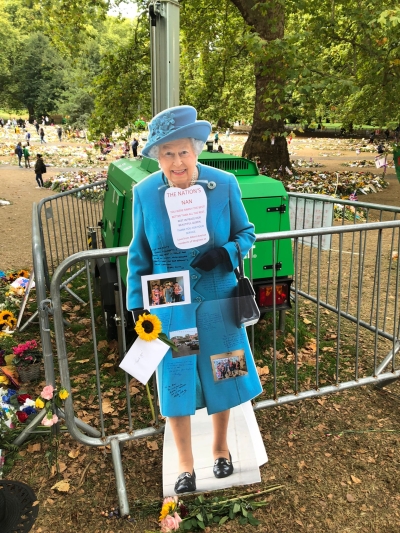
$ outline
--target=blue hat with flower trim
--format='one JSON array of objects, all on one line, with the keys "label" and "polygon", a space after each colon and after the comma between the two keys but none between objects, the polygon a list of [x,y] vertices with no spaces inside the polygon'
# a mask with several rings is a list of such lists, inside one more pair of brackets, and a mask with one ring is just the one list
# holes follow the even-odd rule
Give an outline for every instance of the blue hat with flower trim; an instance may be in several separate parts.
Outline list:
[{"label": "blue hat with flower trim", "polygon": [[153,146],[164,144],[167,142],[190,137],[199,140],[206,141],[211,131],[211,124],[207,121],[200,121],[196,120],[197,116],[197,111],[193,106],[183,105],[166,109],[155,116],[149,124],[149,134],[147,142],[145,146],[142,150],[142,155],[148,157],[149,151]]}]

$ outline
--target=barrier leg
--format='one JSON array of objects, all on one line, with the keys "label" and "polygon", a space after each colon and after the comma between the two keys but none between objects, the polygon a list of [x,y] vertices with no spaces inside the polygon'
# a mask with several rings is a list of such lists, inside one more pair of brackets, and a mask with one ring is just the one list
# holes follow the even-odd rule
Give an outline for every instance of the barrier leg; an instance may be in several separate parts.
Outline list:
[{"label": "barrier leg", "polygon": [[46,414],[46,410],[44,407],[37,415],[24,429],[17,437],[13,442],[14,445],[19,446],[29,437],[31,433],[41,422]]},{"label": "barrier leg", "polygon": [[110,443],[116,482],[119,504],[120,514],[122,517],[129,514],[129,506],[127,497],[126,488],[122,464],[119,442],[118,438],[113,438]]},{"label": "barrier leg", "polygon": [[[80,429],[85,433],[90,436],[95,437],[101,437],[101,432],[94,428],[88,424],[75,417],[74,419],[77,426]],[[59,408],[58,408],[56,413],[60,416],[58,417],[65,419],[65,415],[63,410]]]}]

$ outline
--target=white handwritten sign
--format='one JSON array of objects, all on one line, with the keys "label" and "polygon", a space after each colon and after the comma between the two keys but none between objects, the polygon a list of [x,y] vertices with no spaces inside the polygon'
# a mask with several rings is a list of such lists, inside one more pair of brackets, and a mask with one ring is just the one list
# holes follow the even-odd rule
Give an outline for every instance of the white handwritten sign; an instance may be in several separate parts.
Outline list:
[{"label": "white handwritten sign", "polygon": [[182,249],[190,249],[204,244],[209,241],[209,235],[206,224],[207,210],[207,197],[202,186],[196,185],[186,189],[172,188],[167,189],[165,193],[165,203],[170,221],[173,240],[176,247]]},{"label": "white handwritten sign", "polygon": [[122,369],[145,385],[146,384],[167,352],[169,348],[167,344],[158,339],[151,341],[147,341],[137,338],[119,365]]},{"label": "white handwritten sign", "polygon": [[[327,198],[322,195],[312,195],[314,199],[306,198],[290,197],[289,209],[290,211],[290,224],[291,230],[317,228],[329,227],[333,225],[333,203],[322,201]],[[331,234],[321,236],[321,246],[323,250],[329,250],[331,246]],[[318,237],[303,237],[301,240],[303,244],[310,245],[314,247],[318,247]]]},{"label": "white handwritten sign", "polygon": [[384,157],[377,157],[375,160],[375,164],[377,168],[381,168],[382,167],[387,166],[386,156],[382,156]]}]

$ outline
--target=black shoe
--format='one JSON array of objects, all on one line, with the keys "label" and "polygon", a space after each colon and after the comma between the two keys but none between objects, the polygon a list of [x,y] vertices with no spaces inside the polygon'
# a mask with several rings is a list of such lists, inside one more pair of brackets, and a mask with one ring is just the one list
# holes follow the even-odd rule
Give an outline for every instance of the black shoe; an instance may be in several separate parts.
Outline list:
[{"label": "black shoe", "polygon": [[196,491],[196,476],[194,470],[191,475],[189,472],[184,472],[178,476],[177,480],[175,484],[174,490],[176,494],[179,494]]},{"label": "black shoe", "polygon": [[232,461],[231,455],[229,452],[229,461],[225,458],[219,458],[215,460],[213,468],[213,472],[215,477],[218,478],[224,478],[230,476],[233,472],[234,469]]}]

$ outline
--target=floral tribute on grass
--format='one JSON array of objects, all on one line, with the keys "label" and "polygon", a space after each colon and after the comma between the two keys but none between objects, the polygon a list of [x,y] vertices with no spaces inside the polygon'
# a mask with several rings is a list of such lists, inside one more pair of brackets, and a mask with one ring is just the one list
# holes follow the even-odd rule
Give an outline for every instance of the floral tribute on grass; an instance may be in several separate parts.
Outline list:
[{"label": "floral tribute on grass", "polygon": [[29,340],[24,343],[19,344],[12,348],[14,356],[12,363],[17,367],[26,367],[37,363],[41,361],[43,356],[41,351],[38,350],[38,343],[34,340]]},{"label": "floral tribute on grass", "polygon": [[293,169],[292,175],[286,172],[278,171],[269,175],[266,170],[260,169],[261,173],[282,181],[287,191],[291,192],[317,194],[323,194],[347,200],[352,193],[357,192],[363,194],[376,193],[388,186],[387,181],[380,176],[369,172],[344,171],[338,172],[321,172]]},{"label": "floral tribute on grass", "polygon": [[25,423],[32,420],[37,413],[37,410],[35,406],[35,401],[30,394],[24,393],[19,394],[16,390],[3,388],[0,387],[0,435],[7,429],[13,429],[17,427],[18,423]]},{"label": "floral tribute on grass", "polygon": [[[59,173],[54,176],[49,178],[44,184],[45,188],[50,188],[57,192],[62,192],[74,189],[86,185],[92,184],[107,179],[107,172],[104,170],[81,170],[79,171],[71,171]],[[102,197],[103,189],[96,194]],[[82,192],[82,199],[86,197]],[[92,190],[90,194],[94,194]]]},{"label": "floral tribute on grass", "polygon": [[30,271],[23,269],[18,270],[12,270],[6,271],[0,270],[0,336],[6,334],[12,334],[16,327],[18,313],[29,281]]},{"label": "floral tribute on grass", "polygon": [[[267,494],[283,488],[283,485],[272,485],[263,490],[230,498],[220,497],[215,496],[211,498],[204,494],[183,501],[176,496],[165,498],[160,509],[158,502],[143,503],[139,500],[135,501],[136,518],[153,515],[155,511],[159,509],[159,520],[161,533],[170,533],[176,531],[203,531],[213,525],[222,525],[231,520],[237,519],[241,526],[261,524],[252,514],[258,508],[268,505],[269,501],[253,501]],[[101,511],[101,516],[113,520],[121,518],[119,508],[111,508],[111,510]],[[130,515],[124,518],[131,522],[136,520]],[[159,531],[145,530],[145,533],[159,533]]]}]

